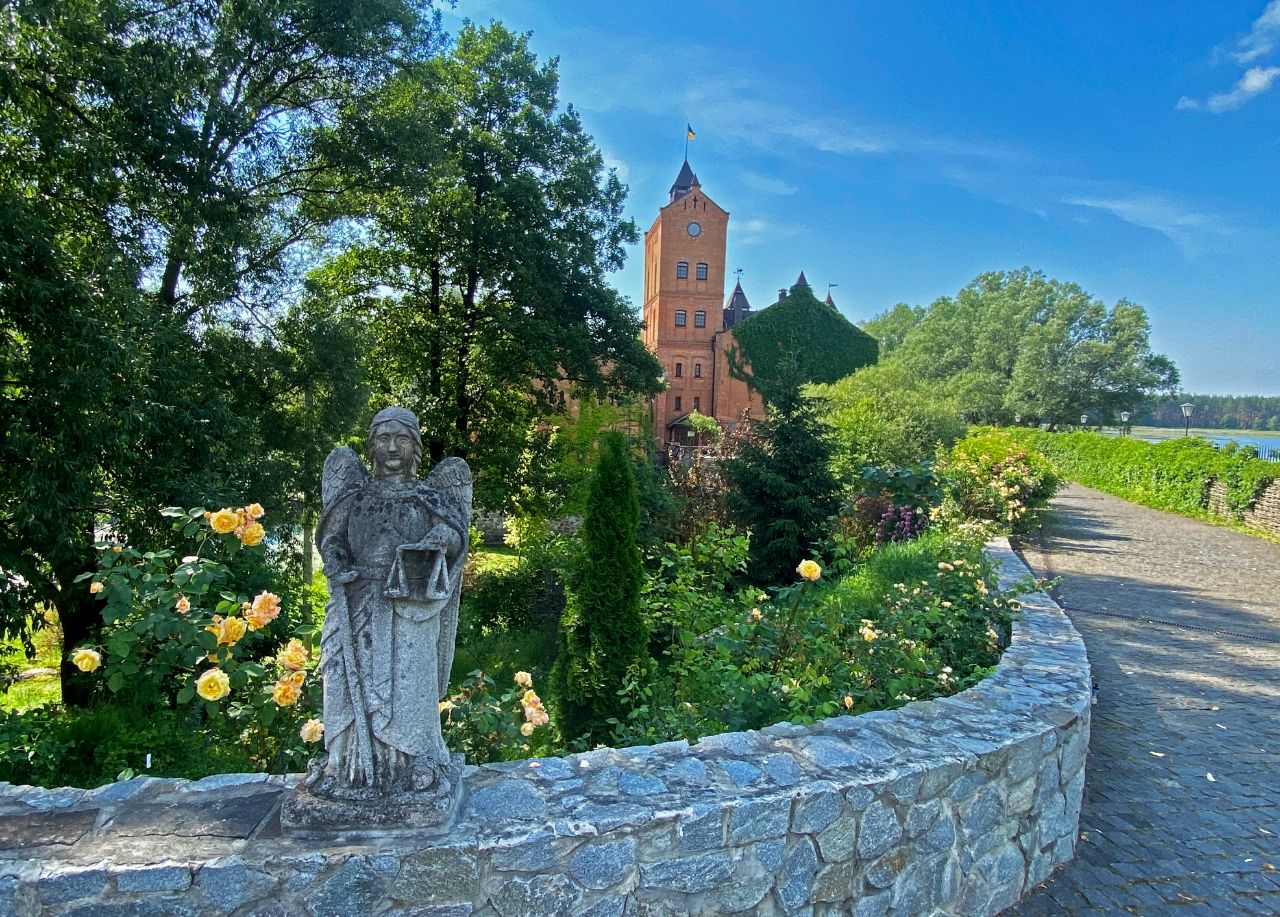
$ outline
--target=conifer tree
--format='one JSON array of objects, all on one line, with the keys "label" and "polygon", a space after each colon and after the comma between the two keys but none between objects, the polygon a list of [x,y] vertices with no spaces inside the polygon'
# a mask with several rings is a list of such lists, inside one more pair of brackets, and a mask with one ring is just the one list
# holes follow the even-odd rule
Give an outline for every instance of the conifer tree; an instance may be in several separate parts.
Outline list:
[{"label": "conifer tree", "polygon": [[746,439],[735,455],[723,461],[723,470],[729,489],[725,499],[732,518],[752,531],[749,574],[755,581],[777,583],[793,579],[796,565],[809,556],[813,545],[824,538],[830,516],[837,510],[838,483],[829,468],[830,450],[813,402],[803,394],[804,374],[793,352],[778,361],[768,385],[759,386],[767,407],[768,420],[755,423],[759,437]]},{"label": "conifer tree", "polygon": [[560,649],[551,677],[558,699],[562,734],[570,739],[586,735],[593,741],[603,740],[609,732],[608,718],[625,716],[618,693],[628,668],[644,653],[648,637],[640,613],[640,592],[643,573],[642,562],[636,539],[639,511],[632,466],[622,434],[614,432],[605,434],[591,483],[581,534],[582,550],[579,562],[569,577],[566,608],[560,623]]}]

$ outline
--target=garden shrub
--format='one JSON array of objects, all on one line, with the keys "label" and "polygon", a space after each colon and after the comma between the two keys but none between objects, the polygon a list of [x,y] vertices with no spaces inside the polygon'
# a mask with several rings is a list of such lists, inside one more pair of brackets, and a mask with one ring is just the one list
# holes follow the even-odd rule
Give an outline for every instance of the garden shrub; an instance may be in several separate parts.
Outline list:
[{"label": "garden shrub", "polygon": [[1004,526],[1021,527],[1037,511],[1046,506],[1060,484],[1060,479],[1049,461],[1005,432],[981,428],[973,431],[940,458],[939,469],[948,481],[948,494],[938,512],[940,518],[955,522],[966,520],[985,520]]},{"label": "garden shrub", "polygon": [[864,368],[830,385],[812,386],[809,390],[819,401],[822,420],[829,427],[832,446],[832,468],[842,481],[855,481],[863,467],[917,466],[931,458],[939,448],[948,448],[965,435],[966,428],[952,399],[912,377],[897,363],[888,363]]},{"label": "garden shrub", "polygon": [[581,548],[568,576],[567,601],[560,628],[560,649],[552,674],[562,733],[566,738],[602,739],[610,733],[608,720],[623,712],[618,692],[628,670],[644,655],[647,638],[638,603],[644,570],[636,539],[639,510],[630,456],[623,435],[611,432],[602,437],[601,452],[592,479],[587,508],[580,534]]},{"label": "garden shrub", "polygon": [[1153,444],[1130,437],[1109,437],[1090,432],[1050,433],[1038,430],[1014,429],[1004,434],[1048,457],[1066,478],[1147,506],[1192,515],[1206,514],[1211,486],[1215,480],[1225,485],[1225,502],[1228,513],[1237,520],[1267,486],[1280,477],[1280,463],[1258,459],[1251,450],[1220,448],[1198,437],[1184,437]]},{"label": "garden shrub", "polygon": [[658,638],[669,642],[644,671],[636,671],[624,687],[630,712],[616,724],[615,742],[642,743],[767,726],[785,720],[802,723],[845,712],[855,713],[896,706],[909,700],[949,695],[985,677],[996,663],[1017,603],[995,586],[994,572],[982,554],[981,541],[939,531],[908,543],[888,545],[870,555],[856,573],[831,583],[812,581],[798,569],[791,583],[768,592],[732,586],[736,574],[746,567],[747,550],[741,534],[716,527],[707,531],[696,549],[674,546],[645,586],[645,606]]}]

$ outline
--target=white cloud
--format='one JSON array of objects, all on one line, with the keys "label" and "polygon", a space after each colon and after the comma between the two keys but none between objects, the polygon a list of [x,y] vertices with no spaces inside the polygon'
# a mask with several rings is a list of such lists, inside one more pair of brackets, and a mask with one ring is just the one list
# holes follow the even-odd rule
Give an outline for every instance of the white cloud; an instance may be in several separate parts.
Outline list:
[{"label": "white cloud", "polygon": [[1238,42],[1237,49],[1232,55],[1240,64],[1248,64],[1270,53],[1280,44],[1280,0],[1270,0],[1263,12],[1253,24],[1249,33]]},{"label": "white cloud", "polygon": [[766,240],[775,240],[793,237],[801,233],[801,227],[791,224],[779,225],[763,219],[751,218],[746,220],[730,222],[729,231],[734,237],[735,244],[746,246],[754,246]]},{"label": "white cloud", "polygon": [[[1203,102],[1188,96],[1181,96],[1174,107],[1178,110],[1206,110],[1215,114],[1237,110],[1252,98],[1269,90],[1280,74],[1280,67],[1259,65],[1247,68],[1231,91],[1212,94]],[[1225,54],[1242,66],[1251,64],[1272,53],[1280,44],[1280,0],[1270,0],[1261,15],[1255,20],[1249,33],[1237,42],[1234,51],[1226,52],[1220,47],[1214,51],[1214,59],[1219,62]]]},{"label": "white cloud", "polygon": [[791,195],[799,191],[798,187],[775,177],[762,174],[747,170],[740,172],[740,177],[744,184],[758,191],[769,194],[782,195]]},{"label": "white cloud", "polygon": [[1207,238],[1227,236],[1232,231],[1215,216],[1193,209],[1164,195],[1140,192],[1114,194],[1107,196],[1078,196],[1065,198],[1062,202],[1070,205],[1103,211],[1133,225],[1153,230],[1169,238],[1187,254],[1197,254]]},{"label": "white cloud", "polygon": [[1280,65],[1271,67],[1255,67],[1247,70],[1231,91],[1212,95],[1203,103],[1185,96],[1181,97],[1175,106],[1179,110],[1196,110],[1202,108],[1214,113],[1219,113],[1237,110],[1253,97],[1269,90],[1280,74]]}]

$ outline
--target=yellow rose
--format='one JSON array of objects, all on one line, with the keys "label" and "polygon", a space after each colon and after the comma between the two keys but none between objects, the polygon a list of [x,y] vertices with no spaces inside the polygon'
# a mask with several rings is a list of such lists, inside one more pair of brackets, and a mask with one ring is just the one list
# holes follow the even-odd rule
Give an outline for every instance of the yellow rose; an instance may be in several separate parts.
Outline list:
[{"label": "yellow rose", "polygon": [[89,586],[89,592],[92,594],[96,594],[100,593],[105,589],[104,584],[98,581],[92,581]]},{"label": "yellow rose", "polygon": [[814,560],[805,560],[800,562],[796,570],[799,575],[806,580],[812,582],[818,580],[822,572],[820,567]]},{"label": "yellow rose", "polygon": [[279,706],[291,706],[301,698],[301,688],[288,675],[278,680],[272,691],[272,699]]},{"label": "yellow rose", "polygon": [[262,592],[253,600],[252,604],[246,603],[245,616],[251,629],[255,631],[264,627],[277,617],[280,612],[280,597],[270,592]]},{"label": "yellow rose", "polygon": [[123,549],[121,545],[114,545],[112,548],[113,553],[119,554],[122,553]]},{"label": "yellow rose", "polygon": [[247,628],[247,624],[243,619],[235,617],[222,618],[216,615],[213,620],[213,624],[205,629],[217,636],[217,644],[222,645],[233,646],[245,635]]},{"label": "yellow rose", "polygon": [[233,510],[224,508],[217,511],[212,514],[209,520],[211,528],[216,532],[220,534],[224,534],[232,532],[240,523],[239,515]]},{"label": "yellow rose", "polygon": [[309,654],[305,646],[298,639],[291,639],[277,655],[277,660],[284,668],[299,672],[304,668],[308,660]]},{"label": "yellow rose", "polygon": [[196,681],[196,691],[204,699],[210,701],[216,701],[226,696],[230,693],[229,679],[226,673],[217,668],[211,668],[200,675]]},{"label": "yellow rose", "polygon": [[531,737],[536,728],[532,722],[524,722],[519,728],[521,735],[525,737]]},{"label": "yellow rose", "polygon": [[261,543],[265,536],[265,531],[262,525],[256,522],[253,522],[244,527],[243,533],[239,536],[243,544],[247,546],[255,546]]},{"label": "yellow rose", "polygon": [[100,667],[102,659],[101,654],[97,651],[90,648],[82,647],[76,649],[71,656],[71,660],[74,665],[83,672],[91,672]]},{"label": "yellow rose", "polygon": [[514,680],[516,684],[527,689],[532,688],[533,681],[530,673],[523,671],[517,671],[514,676]]},{"label": "yellow rose", "polygon": [[252,519],[260,519],[265,513],[265,511],[261,504],[255,502],[248,505],[244,508],[245,513]]},{"label": "yellow rose", "polygon": [[319,742],[323,736],[324,730],[324,723],[319,719],[313,718],[306,721],[302,726],[299,733],[303,741],[309,743]]}]

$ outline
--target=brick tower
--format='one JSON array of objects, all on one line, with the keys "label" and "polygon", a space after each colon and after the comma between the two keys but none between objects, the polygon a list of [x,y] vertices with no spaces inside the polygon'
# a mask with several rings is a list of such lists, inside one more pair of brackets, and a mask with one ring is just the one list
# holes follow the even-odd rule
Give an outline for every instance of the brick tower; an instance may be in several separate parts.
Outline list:
[{"label": "brick tower", "polygon": [[654,433],[660,444],[676,440],[671,426],[693,410],[716,417],[716,388],[717,336],[724,328],[723,313],[728,213],[705,194],[686,159],[669,193],[669,199],[645,235],[644,316],[643,340],[663,364],[668,386],[654,401]]}]

